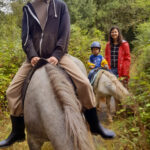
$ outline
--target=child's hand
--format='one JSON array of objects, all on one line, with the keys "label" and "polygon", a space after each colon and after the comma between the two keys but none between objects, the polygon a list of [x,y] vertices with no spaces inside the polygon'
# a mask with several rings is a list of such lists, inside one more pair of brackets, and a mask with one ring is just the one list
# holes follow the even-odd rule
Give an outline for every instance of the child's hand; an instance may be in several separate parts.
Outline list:
[{"label": "child's hand", "polygon": [[90,69],[94,69],[96,67],[94,66],[90,66]]},{"label": "child's hand", "polygon": [[88,65],[90,69],[94,69],[95,68],[95,64],[92,63],[88,61]]},{"label": "child's hand", "polygon": [[109,66],[107,64],[105,65],[104,66],[105,69],[109,70]]}]

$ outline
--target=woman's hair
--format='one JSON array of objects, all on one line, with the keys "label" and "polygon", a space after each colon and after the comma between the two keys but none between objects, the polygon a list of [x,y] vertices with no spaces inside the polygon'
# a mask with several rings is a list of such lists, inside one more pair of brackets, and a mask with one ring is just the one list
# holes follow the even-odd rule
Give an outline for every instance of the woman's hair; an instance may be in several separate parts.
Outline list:
[{"label": "woman's hair", "polygon": [[109,37],[110,45],[112,46],[114,42],[112,36],[111,38],[111,34],[112,30],[117,29],[119,34],[118,35],[118,39],[117,40],[119,45],[122,43],[123,39],[122,35],[119,28],[115,26],[111,28],[109,33]]}]

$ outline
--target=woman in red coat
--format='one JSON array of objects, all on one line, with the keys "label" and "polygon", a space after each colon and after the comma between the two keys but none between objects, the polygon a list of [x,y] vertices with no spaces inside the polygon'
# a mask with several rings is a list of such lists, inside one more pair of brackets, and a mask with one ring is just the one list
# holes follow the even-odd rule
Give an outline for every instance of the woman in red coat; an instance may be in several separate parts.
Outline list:
[{"label": "woman in red coat", "polygon": [[112,72],[118,77],[123,77],[123,82],[126,88],[127,86],[127,85],[129,77],[130,62],[131,60],[130,54],[130,50],[128,42],[122,39],[122,36],[118,27],[112,27],[110,30],[109,37],[109,41],[106,46],[105,51],[105,58],[108,62],[108,64]]}]

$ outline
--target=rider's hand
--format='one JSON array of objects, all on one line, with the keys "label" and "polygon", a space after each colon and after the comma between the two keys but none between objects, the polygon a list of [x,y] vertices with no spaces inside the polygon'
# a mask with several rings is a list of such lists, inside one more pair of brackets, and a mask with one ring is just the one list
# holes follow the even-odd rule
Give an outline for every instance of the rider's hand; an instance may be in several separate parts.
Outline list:
[{"label": "rider's hand", "polygon": [[90,68],[90,69],[94,69],[96,67],[91,65]]},{"label": "rider's hand", "polygon": [[33,57],[31,60],[31,65],[34,66],[35,66],[38,61],[39,61],[40,57]]},{"label": "rider's hand", "polygon": [[52,56],[53,57],[49,57],[47,60],[50,64],[57,65],[58,61],[58,59],[56,57]]},{"label": "rider's hand", "polygon": [[105,69],[109,70],[109,67],[106,63],[104,66]]}]

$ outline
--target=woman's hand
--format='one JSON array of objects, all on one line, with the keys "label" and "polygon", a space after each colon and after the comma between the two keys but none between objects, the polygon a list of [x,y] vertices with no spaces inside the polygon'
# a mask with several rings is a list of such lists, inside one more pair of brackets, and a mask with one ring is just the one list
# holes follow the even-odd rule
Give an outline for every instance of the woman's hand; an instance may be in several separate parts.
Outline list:
[{"label": "woman's hand", "polygon": [[47,60],[50,64],[57,65],[58,63],[58,59],[55,57],[53,56],[47,59]]},{"label": "woman's hand", "polygon": [[33,57],[31,60],[31,65],[34,66],[35,66],[38,61],[39,61],[40,57]]}]

